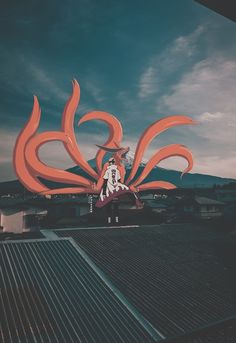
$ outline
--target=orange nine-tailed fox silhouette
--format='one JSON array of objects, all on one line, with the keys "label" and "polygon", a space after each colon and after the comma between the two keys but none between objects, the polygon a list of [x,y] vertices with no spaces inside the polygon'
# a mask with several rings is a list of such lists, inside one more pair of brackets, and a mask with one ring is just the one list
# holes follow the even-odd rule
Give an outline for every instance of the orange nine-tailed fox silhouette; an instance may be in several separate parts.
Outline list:
[{"label": "orange nine-tailed fox silhouette", "polygon": [[[98,194],[101,190],[103,182],[103,176],[107,167],[107,163],[103,163],[104,156],[108,152],[112,152],[121,177],[121,182],[128,186],[131,191],[136,191],[151,190],[159,188],[172,189],[177,186],[169,182],[158,180],[145,183],[145,179],[154,167],[163,160],[175,156],[179,156],[187,160],[188,164],[182,175],[192,169],[193,163],[193,158],[191,153],[188,148],[183,145],[177,144],[173,144],[165,146],[158,150],[150,159],[145,166],[141,174],[136,179],[135,177],[144,154],[153,139],[158,135],[168,129],[177,125],[194,124],[194,122],[191,118],[181,115],[169,116],[155,122],[146,129],[138,141],[130,174],[125,181],[125,168],[122,162],[129,149],[121,146],[123,135],[122,127],[118,119],[114,116],[106,112],[100,111],[95,111],[87,113],[79,120],[78,125],[91,120],[98,120],[107,124],[109,131],[109,136],[106,142],[102,146],[98,145],[98,150],[96,156],[96,170],[92,168],[82,154],[76,140],[73,126],[75,114],[80,98],[80,86],[74,79],[72,95],[67,102],[62,116],[61,131],[48,131],[41,133],[37,133],[40,121],[41,112],[38,100],[34,95],[34,102],[31,115],[27,123],[18,136],[15,146],[13,160],[16,173],[22,184],[30,191],[43,194],[92,193]],[[40,146],[50,141],[59,141],[63,143],[65,148],[75,163],[77,165],[90,176],[90,179],[67,171],[49,166],[42,162],[38,153]],[[54,189],[50,189],[44,185],[40,179],[49,180],[74,185],[74,187],[65,187]]]}]

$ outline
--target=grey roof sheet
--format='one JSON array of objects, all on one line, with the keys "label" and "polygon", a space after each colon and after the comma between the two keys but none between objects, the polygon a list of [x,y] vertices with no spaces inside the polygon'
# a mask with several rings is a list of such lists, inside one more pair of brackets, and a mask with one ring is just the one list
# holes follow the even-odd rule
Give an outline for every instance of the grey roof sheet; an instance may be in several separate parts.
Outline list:
[{"label": "grey roof sheet", "polygon": [[226,281],[224,268],[216,253],[217,242],[222,239],[222,235],[207,229],[208,228],[195,226],[191,224],[164,225],[153,227],[144,227],[127,229],[117,228],[112,229],[70,230],[60,230],[54,231],[60,236],[71,236],[90,256],[97,265],[110,277],[112,281],[128,299],[159,332],[168,337],[192,330],[233,314],[232,302],[229,287]]},{"label": "grey roof sheet", "polygon": [[4,343],[32,342],[36,343],[55,342],[59,343],[92,342],[96,343],[127,342],[152,342],[153,340],[141,324],[124,305],[95,271],[91,267],[68,239],[59,239],[55,240],[44,240],[9,242],[0,243],[1,260],[2,288],[0,303],[1,323],[1,338]]}]

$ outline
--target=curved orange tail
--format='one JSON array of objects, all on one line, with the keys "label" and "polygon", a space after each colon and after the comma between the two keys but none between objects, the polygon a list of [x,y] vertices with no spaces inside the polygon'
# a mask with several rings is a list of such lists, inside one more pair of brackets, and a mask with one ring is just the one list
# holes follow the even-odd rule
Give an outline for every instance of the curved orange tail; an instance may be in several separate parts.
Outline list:
[{"label": "curved orange tail", "polygon": [[175,185],[169,182],[163,181],[153,181],[151,182],[145,183],[139,186],[138,189],[140,191],[150,190],[161,189],[166,189],[170,190],[171,189],[175,189],[176,187]]},{"label": "curved orange tail", "polygon": [[141,184],[141,183],[149,174],[156,165],[162,161],[168,158],[177,156],[186,159],[188,163],[188,167],[186,168],[182,174],[182,175],[188,172],[192,169],[193,165],[193,158],[191,153],[188,149],[188,148],[182,145],[176,144],[171,144],[173,145],[166,146],[162,148],[154,154],[150,160],[149,160],[141,174],[132,184],[134,186]]},{"label": "curved orange tail", "polygon": [[[105,122],[108,126],[109,130],[109,136],[107,140],[104,145],[104,146],[108,146],[111,148],[116,148],[120,143],[123,137],[123,132],[121,124],[119,120],[114,116],[106,112],[98,111],[94,111],[86,114],[80,119],[78,125],[80,125],[85,122],[93,120],[97,120]],[[102,171],[103,166],[102,165],[103,159],[106,153],[106,151],[101,149],[99,149],[96,155],[96,165],[99,175]]]},{"label": "curved orange tail", "polygon": [[38,128],[40,120],[41,112],[39,105],[38,100],[36,96],[34,96],[34,102],[32,112],[30,117],[24,128],[23,128],[18,137],[15,144],[13,156],[13,163],[15,171],[19,179],[24,186],[25,187],[32,192],[36,192],[38,193],[49,190],[48,188],[42,184],[32,172],[29,167],[26,161],[25,154],[25,149],[30,139],[34,135]]},{"label": "curved orange tail", "polygon": [[130,183],[135,176],[137,172],[139,166],[141,162],[145,151],[150,144],[153,139],[158,135],[168,129],[179,125],[189,124],[193,124],[195,122],[190,118],[186,117],[186,116],[177,115],[175,116],[170,116],[157,121],[151,125],[145,130],[138,143],[136,148],[133,165],[129,176],[126,182],[127,186]]},{"label": "curved orange tail", "polygon": [[[32,192],[44,194],[92,193],[98,193],[103,184],[103,175],[108,164],[103,165],[103,159],[107,151],[116,151],[115,159],[119,168],[122,180],[125,174],[125,169],[122,163],[123,157],[122,153],[127,153],[128,149],[120,146],[123,135],[122,127],[118,119],[107,112],[97,111],[90,112],[84,115],[79,121],[78,125],[91,120],[98,120],[107,124],[109,132],[109,136],[104,145],[99,147],[96,157],[97,172],[92,168],[82,154],[77,143],[74,131],[74,120],[75,114],[80,98],[80,87],[76,80],[73,80],[72,85],[73,87],[71,96],[67,102],[62,116],[61,131],[49,131],[37,134],[37,130],[39,126],[41,113],[37,97],[34,95],[34,102],[32,112],[28,121],[18,137],[14,148],[13,161],[16,173],[22,184]],[[173,156],[180,156],[187,160],[188,166],[184,171],[182,175],[191,170],[193,163],[192,153],[184,145],[174,144],[162,148],[153,155],[144,168],[141,175],[133,182],[144,153],[153,139],[159,134],[170,128],[178,125],[193,124],[193,120],[185,116],[178,115],[164,118],[154,123],[147,128],[141,137],[137,145],[133,165],[130,174],[126,182],[127,185],[131,183],[131,189],[148,190],[160,188],[172,189],[176,186],[166,181],[155,181],[142,184],[142,183],[151,171],[160,161]],[[39,157],[39,150],[42,145],[52,141],[58,141],[62,142],[66,150],[74,162],[91,177],[97,181],[97,185],[85,177],[71,173],[67,171],[48,166],[41,161]],[[45,186],[39,181],[38,177],[53,181],[75,185],[76,187],[61,188],[52,190]]]}]

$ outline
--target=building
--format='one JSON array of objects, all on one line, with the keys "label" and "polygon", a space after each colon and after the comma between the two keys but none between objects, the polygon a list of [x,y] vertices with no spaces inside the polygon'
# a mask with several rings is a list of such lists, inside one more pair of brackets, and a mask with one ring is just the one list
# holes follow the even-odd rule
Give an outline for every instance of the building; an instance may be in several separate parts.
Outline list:
[{"label": "building", "polygon": [[47,210],[39,209],[32,208],[32,209],[25,210],[23,216],[23,230],[24,232],[29,231],[34,231],[40,229],[45,218],[47,214]]},{"label": "building", "polygon": [[2,209],[1,212],[0,217],[1,215],[1,224],[0,224],[3,229],[3,232],[12,232],[19,233],[23,232],[24,225],[23,224],[23,212],[18,210],[10,209]]},{"label": "building", "polygon": [[164,203],[153,200],[146,202],[147,206],[149,206],[151,209],[153,213],[160,214],[165,214],[167,212],[168,206],[165,204]]},{"label": "building", "polygon": [[232,189],[222,188],[221,189],[217,189],[215,190],[216,198],[219,201],[223,202],[227,204],[235,204],[236,206],[236,189]]},{"label": "building", "polygon": [[177,206],[179,213],[181,213],[186,216],[191,217],[202,219],[209,219],[218,218],[222,216],[223,214],[225,204],[224,203],[217,200],[212,199],[205,197],[195,196],[193,197],[186,197],[179,201],[178,205]]},{"label": "building", "polygon": [[36,208],[30,208],[22,210],[23,209],[13,208],[5,208],[1,210],[1,221],[0,226],[2,226],[4,232],[23,233],[21,232],[27,231],[36,230],[40,228],[40,222],[45,216],[47,212],[47,211],[42,209]]},{"label": "building", "polygon": [[53,197],[47,205],[47,215],[45,219],[44,225],[55,226],[60,225],[58,226],[69,225],[75,225],[79,223],[82,217],[90,213],[94,205],[90,202],[92,200],[94,204],[94,200],[87,196],[83,196],[76,197],[78,196],[62,197]]}]

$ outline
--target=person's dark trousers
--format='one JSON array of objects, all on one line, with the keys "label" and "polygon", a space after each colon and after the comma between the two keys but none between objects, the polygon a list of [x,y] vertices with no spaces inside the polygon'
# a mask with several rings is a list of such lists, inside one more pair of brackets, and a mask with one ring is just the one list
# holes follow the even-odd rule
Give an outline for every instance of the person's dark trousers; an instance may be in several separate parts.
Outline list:
[{"label": "person's dark trousers", "polygon": [[113,213],[112,206],[112,202],[109,202],[106,206],[106,212],[107,216],[106,221],[107,224],[111,224],[112,220],[112,211]]},{"label": "person's dark trousers", "polygon": [[113,222],[114,220],[117,225],[119,222],[119,202],[118,198],[114,198],[116,199],[113,199],[112,204],[113,213],[112,214]]}]

